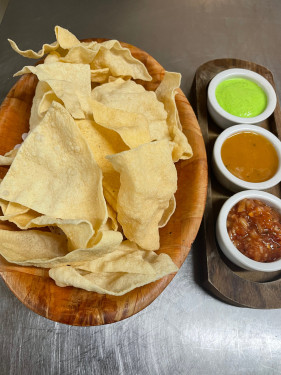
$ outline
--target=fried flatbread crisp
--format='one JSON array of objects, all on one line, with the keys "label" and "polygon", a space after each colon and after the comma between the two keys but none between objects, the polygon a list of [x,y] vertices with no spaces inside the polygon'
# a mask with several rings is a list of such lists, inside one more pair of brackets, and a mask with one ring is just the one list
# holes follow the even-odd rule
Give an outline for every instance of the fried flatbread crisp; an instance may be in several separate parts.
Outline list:
[{"label": "fried flatbread crisp", "polygon": [[52,217],[64,219],[81,219],[87,220],[92,224],[95,231],[107,220],[107,211],[102,189],[102,173],[93,156],[87,143],[78,128],[74,120],[62,105],[54,102],[42,121],[29,135],[19,150],[15,159],[7,174],[0,185],[0,198],[13,202],[18,203],[42,214]]},{"label": "fried flatbread crisp", "polygon": [[17,149],[14,149],[8,152],[4,155],[0,155],[0,166],[7,166],[11,165],[17,153]]},{"label": "fried flatbread crisp", "polygon": [[55,51],[60,47],[64,49],[74,48],[78,44],[80,44],[80,42],[72,33],[65,29],[59,26],[55,26],[55,32],[57,41],[50,44],[44,44],[39,52],[34,51],[29,49],[24,51],[19,49],[16,43],[8,38],[10,44],[14,51],[25,57],[30,58],[37,59],[41,58],[46,54]]},{"label": "fried flatbread crisp", "polygon": [[179,73],[169,72],[165,72],[164,78],[158,87],[155,93],[159,101],[163,103],[166,111],[168,115],[167,120],[168,130],[169,128],[170,139],[174,144],[174,148],[172,154],[174,163],[181,159],[189,159],[192,155],[192,150],[188,142],[186,137],[183,133],[179,118],[177,109],[175,99],[177,93],[176,89],[180,87],[181,76]]},{"label": "fried flatbread crisp", "polygon": [[99,293],[104,293],[118,296],[125,294],[134,289],[157,280],[170,273],[178,271],[178,269],[169,256],[165,254],[158,255],[153,252],[147,252],[140,249],[133,243],[129,241],[125,241],[118,246],[114,252],[100,257],[96,257],[96,259],[82,264],[78,266],[52,268],[49,272],[50,277],[54,279],[57,285],[63,287],[68,286],[72,286]]},{"label": "fried flatbread crisp", "polygon": [[134,148],[144,143],[150,142],[151,140],[148,122],[145,116],[141,114],[137,113],[128,112],[123,110],[112,108],[101,103],[95,100],[91,100],[91,104],[93,112],[93,116],[96,123],[100,125],[109,129],[113,130],[118,133],[126,145],[130,148]]},{"label": "fried flatbread crisp", "polygon": [[120,174],[120,188],[117,201],[117,218],[123,229],[125,236],[130,240],[135,242],[144,249],[151,250],[156,250],[160,248],[158,227],[165,210],[169,207],[170,202],[177,188],[177,173],[172,159],[170,147],[168,141],[164,140],[148,143],[140,146],[134,149],[113,155],[107,157],[114,167]]},{"label": "fried flatbread crisp", "polygon": [[47,268],[56,267],[66,265],[77,265],[95,258],[97,256],[102,256],[107,253],[112,251],[122,242],[122,233],[113,231],[106,231],[100,232],[91,242],[88,248],[76,249],[70,252],[67,251],[67,239],[65,235],[58,235],[54,233],[36,230],[20,231],[0,230],[0,253],[8,262],[26,266],[33,266]]},{"label": "fried flatbread crisp", "polygon": [[120,110],[134,114],[132,117],[137,115],[145,116],[146,120],[147,120],[150,134],[150,139],[152,140],[170,139],[168,128],[166,121],[167,117],[167,112],[165,111],[163,103],[159,102],[154,91],[146,91],[143,86],[130,80],[126,81],[120,78],[119,78],[112,82],[106,83],[93,89],[92,94],[92,99],[103,104],[107,107],[118,110]]},{"label": "fried flatbread crisp", "polygon": [[65,107],[74,118],[85,118],[86,114],[91,112],[89,98],[90,100],[91,84],[91,74],[89,65],[85,64],[74,64],[58,62],[55,62],[51,64],[40,64],[36,66],[26,66],[20,71],[14,74],[14,76],[19,76],[23,74],[30,73],[36,74],[39,80],[39,81],[47,83],[53,91],[56,96],[64,103]]},{"label": "fried flatbread crisp", "polygon": [[129,149],[117,132],[97,124],[92,120],[77,120],[76,122],[82,134],[87,141],[97,163],[101,169],[103,174],[103,189],[105,198],[116,212],[117,197],[120,186],[120,180],[119,173],[115,170],[110,162],[106,158],[106,156],[122,152]]}]

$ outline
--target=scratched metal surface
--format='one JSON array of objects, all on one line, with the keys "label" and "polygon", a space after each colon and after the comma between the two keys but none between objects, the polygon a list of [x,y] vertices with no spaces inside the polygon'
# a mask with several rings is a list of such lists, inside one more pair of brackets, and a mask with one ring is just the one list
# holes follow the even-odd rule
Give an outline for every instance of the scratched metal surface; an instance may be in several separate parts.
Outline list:
[{"label": "scratched metal surface", "polygon": [[[203,245],[199,234],[191,253],[176,277],[164,292],[145,310],[127,320],[108,326],[86,328],[72,327],[55,323],[36,315],[20,303],[0,279],[0,374],[42,375],[75,374],[159,374],[163,375],[194,374],[281,374],[281,310],[252,310],[230,306],[214,298],[200,286],[200,253]],[[53,25],[59,24],[72,30],[79,38],[94,37],[116,38],[136,45],[153,55],[167,70],[178,71],[183,74],[182,89],[188,94],[196,68],[201,64],[214,58],[233,57],[250,60],[266,66],[273,72],[279,96],[281,88],[281,2],[276,0],[153,0],[132,1],[128,0],[84,1],[30,1],[10,0],[0,28],[0,102],[4,98],[14,81],[12,74],[26,64],[25,60],[11,51],[6,41],[7,37],[16,40],[22,48],[40,48],[42,42],[53,41]]]}]

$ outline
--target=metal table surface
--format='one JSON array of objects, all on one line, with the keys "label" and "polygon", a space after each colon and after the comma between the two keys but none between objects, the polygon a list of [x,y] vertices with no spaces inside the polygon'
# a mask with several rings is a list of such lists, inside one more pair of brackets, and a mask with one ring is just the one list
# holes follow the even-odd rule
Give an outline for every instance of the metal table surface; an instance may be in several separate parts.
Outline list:
[{"label": "metal table surface", "polygon": [[[1,280],[0,286],[0,374],[49,374],[174,374],[281,374],[281,310],[256,310],[231,306],[216,299],[202,288],[200,281],[200,250],[203,246],[199,233],[190,254],[175,278],[162,294],[149,307],[125,321],[106,326],[84,328],[67,326],[50,321],[33,313],[18,301]],[[0,28],[0,100],[1,102],[15,81],[11,76],[25,64],[26,60],[12,51],[6,41],[8,37],[16,41],[22,49],[28,48],[39,49],[43,43],[54,39],[53,27],[58,24],[69,29],[80,38],[95,37],[115,38],[138,46],[152,55],[168,70],[182,72],[182,89],[188,96],[194,74],[198,66],[209,60],[224,57],[234,57],[248,60],[264,65],[273,72],[279,95],[281,88],[281,2],[277,0],[128,0],[34,1],[9,0]]]}]

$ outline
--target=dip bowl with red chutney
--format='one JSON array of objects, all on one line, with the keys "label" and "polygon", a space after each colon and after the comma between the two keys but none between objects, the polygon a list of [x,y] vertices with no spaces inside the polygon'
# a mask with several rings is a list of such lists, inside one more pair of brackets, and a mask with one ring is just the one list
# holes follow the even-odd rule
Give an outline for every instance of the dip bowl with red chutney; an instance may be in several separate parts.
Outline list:
[{"label": "dip bowl with red chutney", "polygon": [[222,207],[218,216],[216,226],[216,234],[218,243],[220,248],[228,259],[238,266],[247,270],[270,272],[281,270],[281,200],[275,196],[264,191],[252,190],[246,190],[238,193],[229,198]]}]

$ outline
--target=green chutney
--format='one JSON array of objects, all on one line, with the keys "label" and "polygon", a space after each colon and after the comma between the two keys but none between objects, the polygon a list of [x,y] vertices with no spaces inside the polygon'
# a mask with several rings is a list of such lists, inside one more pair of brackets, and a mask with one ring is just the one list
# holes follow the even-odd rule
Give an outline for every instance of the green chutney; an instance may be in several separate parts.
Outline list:
[{"label": "green chutney", "polygon": [[222,81],[217,87],[215,94],[217,100],[219,104],[224,110],[230,114],[240,117],[247,118],[255,117],[262,113],[265,109],[267,105],[267,97],[263,89],[254,82],[247,79],[241,78],[233,78]]}]

